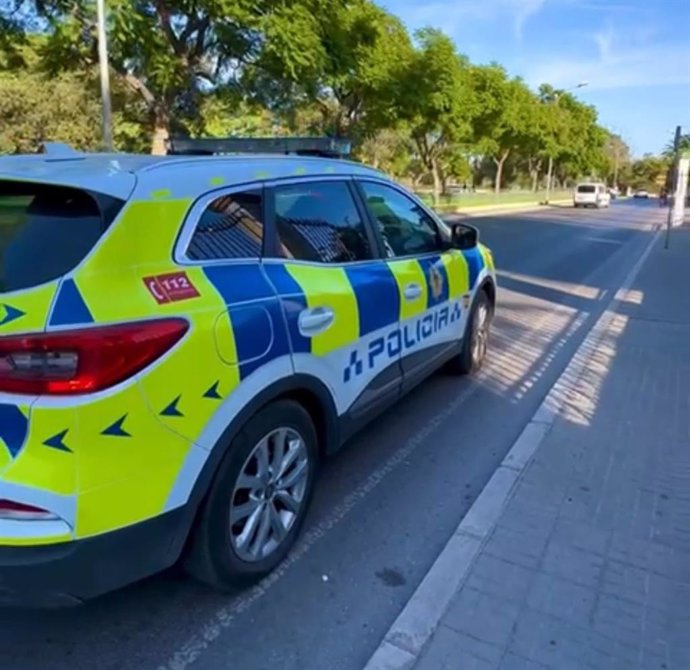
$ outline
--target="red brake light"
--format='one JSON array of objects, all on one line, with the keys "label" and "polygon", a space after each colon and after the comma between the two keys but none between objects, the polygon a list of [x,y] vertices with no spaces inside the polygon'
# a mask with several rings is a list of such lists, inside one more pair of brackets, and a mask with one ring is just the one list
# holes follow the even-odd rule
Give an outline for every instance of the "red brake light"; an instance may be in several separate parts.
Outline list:
[{"label": "red brake light", "polygon": [[0,519],[23,520],[45,520],[58,519],[57,515],[38,507],[0,498]]},{"label": "red brake light", "polygon": [[182,319],[163,319],[157,320],[56,332],[0,337],[0,392],[37,395],[66,395],[91,393],[108,388],[132,376],[160,357],[182,338],[188,329],[188,323]]}]

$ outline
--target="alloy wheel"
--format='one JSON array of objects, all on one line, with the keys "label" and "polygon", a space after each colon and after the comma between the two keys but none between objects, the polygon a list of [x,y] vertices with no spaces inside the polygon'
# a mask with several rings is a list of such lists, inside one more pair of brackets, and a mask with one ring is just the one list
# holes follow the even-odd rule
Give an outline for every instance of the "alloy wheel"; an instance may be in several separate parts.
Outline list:
[{"label": "alloy wheel", "polygon": [[240,559],[249,562],[261,561],[275,551],[284,541],[298,517],[305,501],[310,464],[308,451],[302,436],[293,428],[281,427],[272,431],[257,443],[246,460],[235,484],[230,507],[230,537],[233,549]]}]

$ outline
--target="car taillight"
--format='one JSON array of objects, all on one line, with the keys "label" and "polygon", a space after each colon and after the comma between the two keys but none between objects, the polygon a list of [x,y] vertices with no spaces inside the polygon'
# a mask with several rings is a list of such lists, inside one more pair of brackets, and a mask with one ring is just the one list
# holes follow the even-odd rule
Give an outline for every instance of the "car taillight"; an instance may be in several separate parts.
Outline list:
[{"label": "car taillight", "polygon": [[60,517],[46,510],[30,505],[4,499],[0,499],[0,520],[4,519],[17,520],[54,520]]},{"label": "car taillight", "polygon": [[182,338],[188,329],[188,322],[182,319],[163,319],[149,321],[55,332],[0,337],[0,392],[37,395],[65,395],[91,393],[108,388],[132,376],[160,357]]}]

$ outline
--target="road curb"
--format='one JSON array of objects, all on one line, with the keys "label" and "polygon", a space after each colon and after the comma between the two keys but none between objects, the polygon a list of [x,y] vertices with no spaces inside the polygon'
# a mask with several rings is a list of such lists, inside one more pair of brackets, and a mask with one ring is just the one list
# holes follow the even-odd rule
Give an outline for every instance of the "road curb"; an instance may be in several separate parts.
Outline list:
[{"label": "road curb", "polygon": [[482,547],[493,531],[517,483],[532,457],[551,429],[564,402],[582,375],[616,316],[616,310],[625,297],[660,236],[660,226],[655,226],[653,236],[601,315],[578,348],[563,372],[549,391],[541,404],[458,526],[448,542],[365,666],[363,670],[411,670],[414,666],[437,628],[451,601],[463,583]]}]

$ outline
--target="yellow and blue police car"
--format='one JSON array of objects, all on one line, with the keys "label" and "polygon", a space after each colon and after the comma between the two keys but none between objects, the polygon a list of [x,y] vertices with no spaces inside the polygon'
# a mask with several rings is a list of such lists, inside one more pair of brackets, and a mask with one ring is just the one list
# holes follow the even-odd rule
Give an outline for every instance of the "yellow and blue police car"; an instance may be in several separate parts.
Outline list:
[{"label": "yellow and blue police car", "polygon": [[469,225],[448,226],[419,200],[378,171],[333,155],[335,139],[291,139],[283,141],[214,143],[229,151],[209,151],[203,143],[163,156],[80,153],[55,145],[42,154],[0,158],[0,602],[51,607],[78,603],[183,561],[191,574],[220,589],[232,588],[265,576],[283,560],[301,529],[314,487],[319,461],[442,365],[460,374],[478,370],[485,357],[496,292],[493,258]]}]

